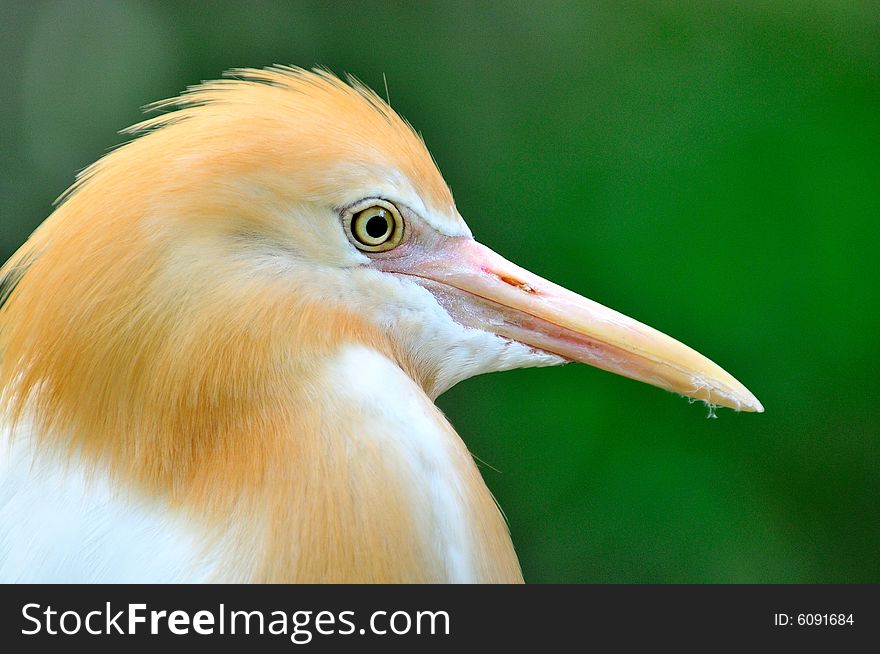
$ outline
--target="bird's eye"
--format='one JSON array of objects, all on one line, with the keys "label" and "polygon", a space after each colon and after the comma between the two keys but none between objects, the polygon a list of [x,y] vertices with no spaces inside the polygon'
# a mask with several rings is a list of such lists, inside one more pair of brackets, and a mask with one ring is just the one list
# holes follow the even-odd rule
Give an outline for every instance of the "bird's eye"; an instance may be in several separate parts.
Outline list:
[{"label": "bird's eye", "polygon": [[357,212],[352,215],[349,230],[355,245],[361,250],[373,252],[387,251],[398,245],[403,235],[403,221],[397,209],[388,202],[377,203]]}]

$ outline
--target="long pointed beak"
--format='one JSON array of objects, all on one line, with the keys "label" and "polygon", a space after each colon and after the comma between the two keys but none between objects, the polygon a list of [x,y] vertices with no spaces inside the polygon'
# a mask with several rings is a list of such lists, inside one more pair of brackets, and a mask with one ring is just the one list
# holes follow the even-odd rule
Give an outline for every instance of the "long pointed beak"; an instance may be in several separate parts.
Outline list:
[{"label": "long pointed beak", "polygon": [[401,266],[387,260],[385,270],[416,276],[460,324],[485,330],[570,360],[585,363],[711,404],[748,412],[763,412],[763,407],[756,397],[731,375],[703,355],[661,332],[546,280],[512,263],[470,238],[459,237],[447,239],[439,249],[418,258],[417,266]]}]

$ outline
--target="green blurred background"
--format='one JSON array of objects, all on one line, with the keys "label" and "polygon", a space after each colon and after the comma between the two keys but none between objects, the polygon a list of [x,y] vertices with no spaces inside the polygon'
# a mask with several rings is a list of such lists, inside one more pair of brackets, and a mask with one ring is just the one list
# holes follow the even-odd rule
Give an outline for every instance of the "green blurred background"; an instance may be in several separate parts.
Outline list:
[{"label": "green blurred background", "polygon": [[90,0],[75,2],[4,0],[0,25],[0,125],[0,258],[7,258],[48,213],[75,173],[122,139],[114,132],[140,119],[139,107],[234,67],[287,63],[353,73],[383,93],[385,75],[393,105],[423,133],[477,238],[520,264],[673,335],[718,361],[754,391],[768,409],[764,416],[723,411],[712,421],[702,405],[584,366],[518,371],[466,380],[439,401],[480,461],[484,476],[507,514],[528,582],[880,582],[880,447],[878,443],[878,221],[880,217],[880,5],[861,2],[441,2],[185,2]]}]

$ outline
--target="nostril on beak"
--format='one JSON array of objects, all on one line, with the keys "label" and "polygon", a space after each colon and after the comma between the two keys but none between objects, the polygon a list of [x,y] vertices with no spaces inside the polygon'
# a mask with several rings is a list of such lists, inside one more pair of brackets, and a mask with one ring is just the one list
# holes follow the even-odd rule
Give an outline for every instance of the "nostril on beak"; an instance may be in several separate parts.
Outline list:
[{"label": "nostril on beak", "polygon": [[525,282],[513,277],[508,276],[498,275],[499,279],[503,282],[511,286],[513,286],[527,293],[534,294],[538,292],[535,289]]}]

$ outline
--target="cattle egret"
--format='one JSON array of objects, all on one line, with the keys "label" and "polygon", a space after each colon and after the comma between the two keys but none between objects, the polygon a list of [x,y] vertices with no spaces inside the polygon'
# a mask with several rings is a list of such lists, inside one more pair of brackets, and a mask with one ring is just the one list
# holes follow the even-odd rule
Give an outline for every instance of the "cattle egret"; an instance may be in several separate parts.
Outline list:
[{"label": "cattle egret", "polygon": [[165,111],[127,130],[138,137],[87,168],[61,199],[55,211],[0,271],[0,399],[4,426],[0,459],[0,579],[8,581],[447,582],[522,582],[522,576],[506,523],[462,441],[434,404],[436,397],[463,379],[486,372],[579,361],[718,406],[761,412],[763,407],[745,387],[711,361],[672,338],[518,267],[474,240],[421,138],[381,98],[356,81],[343,82],[328,72],[276,67],[264,70],[235,70],[229,78],[202,84],[152,108]]}]

